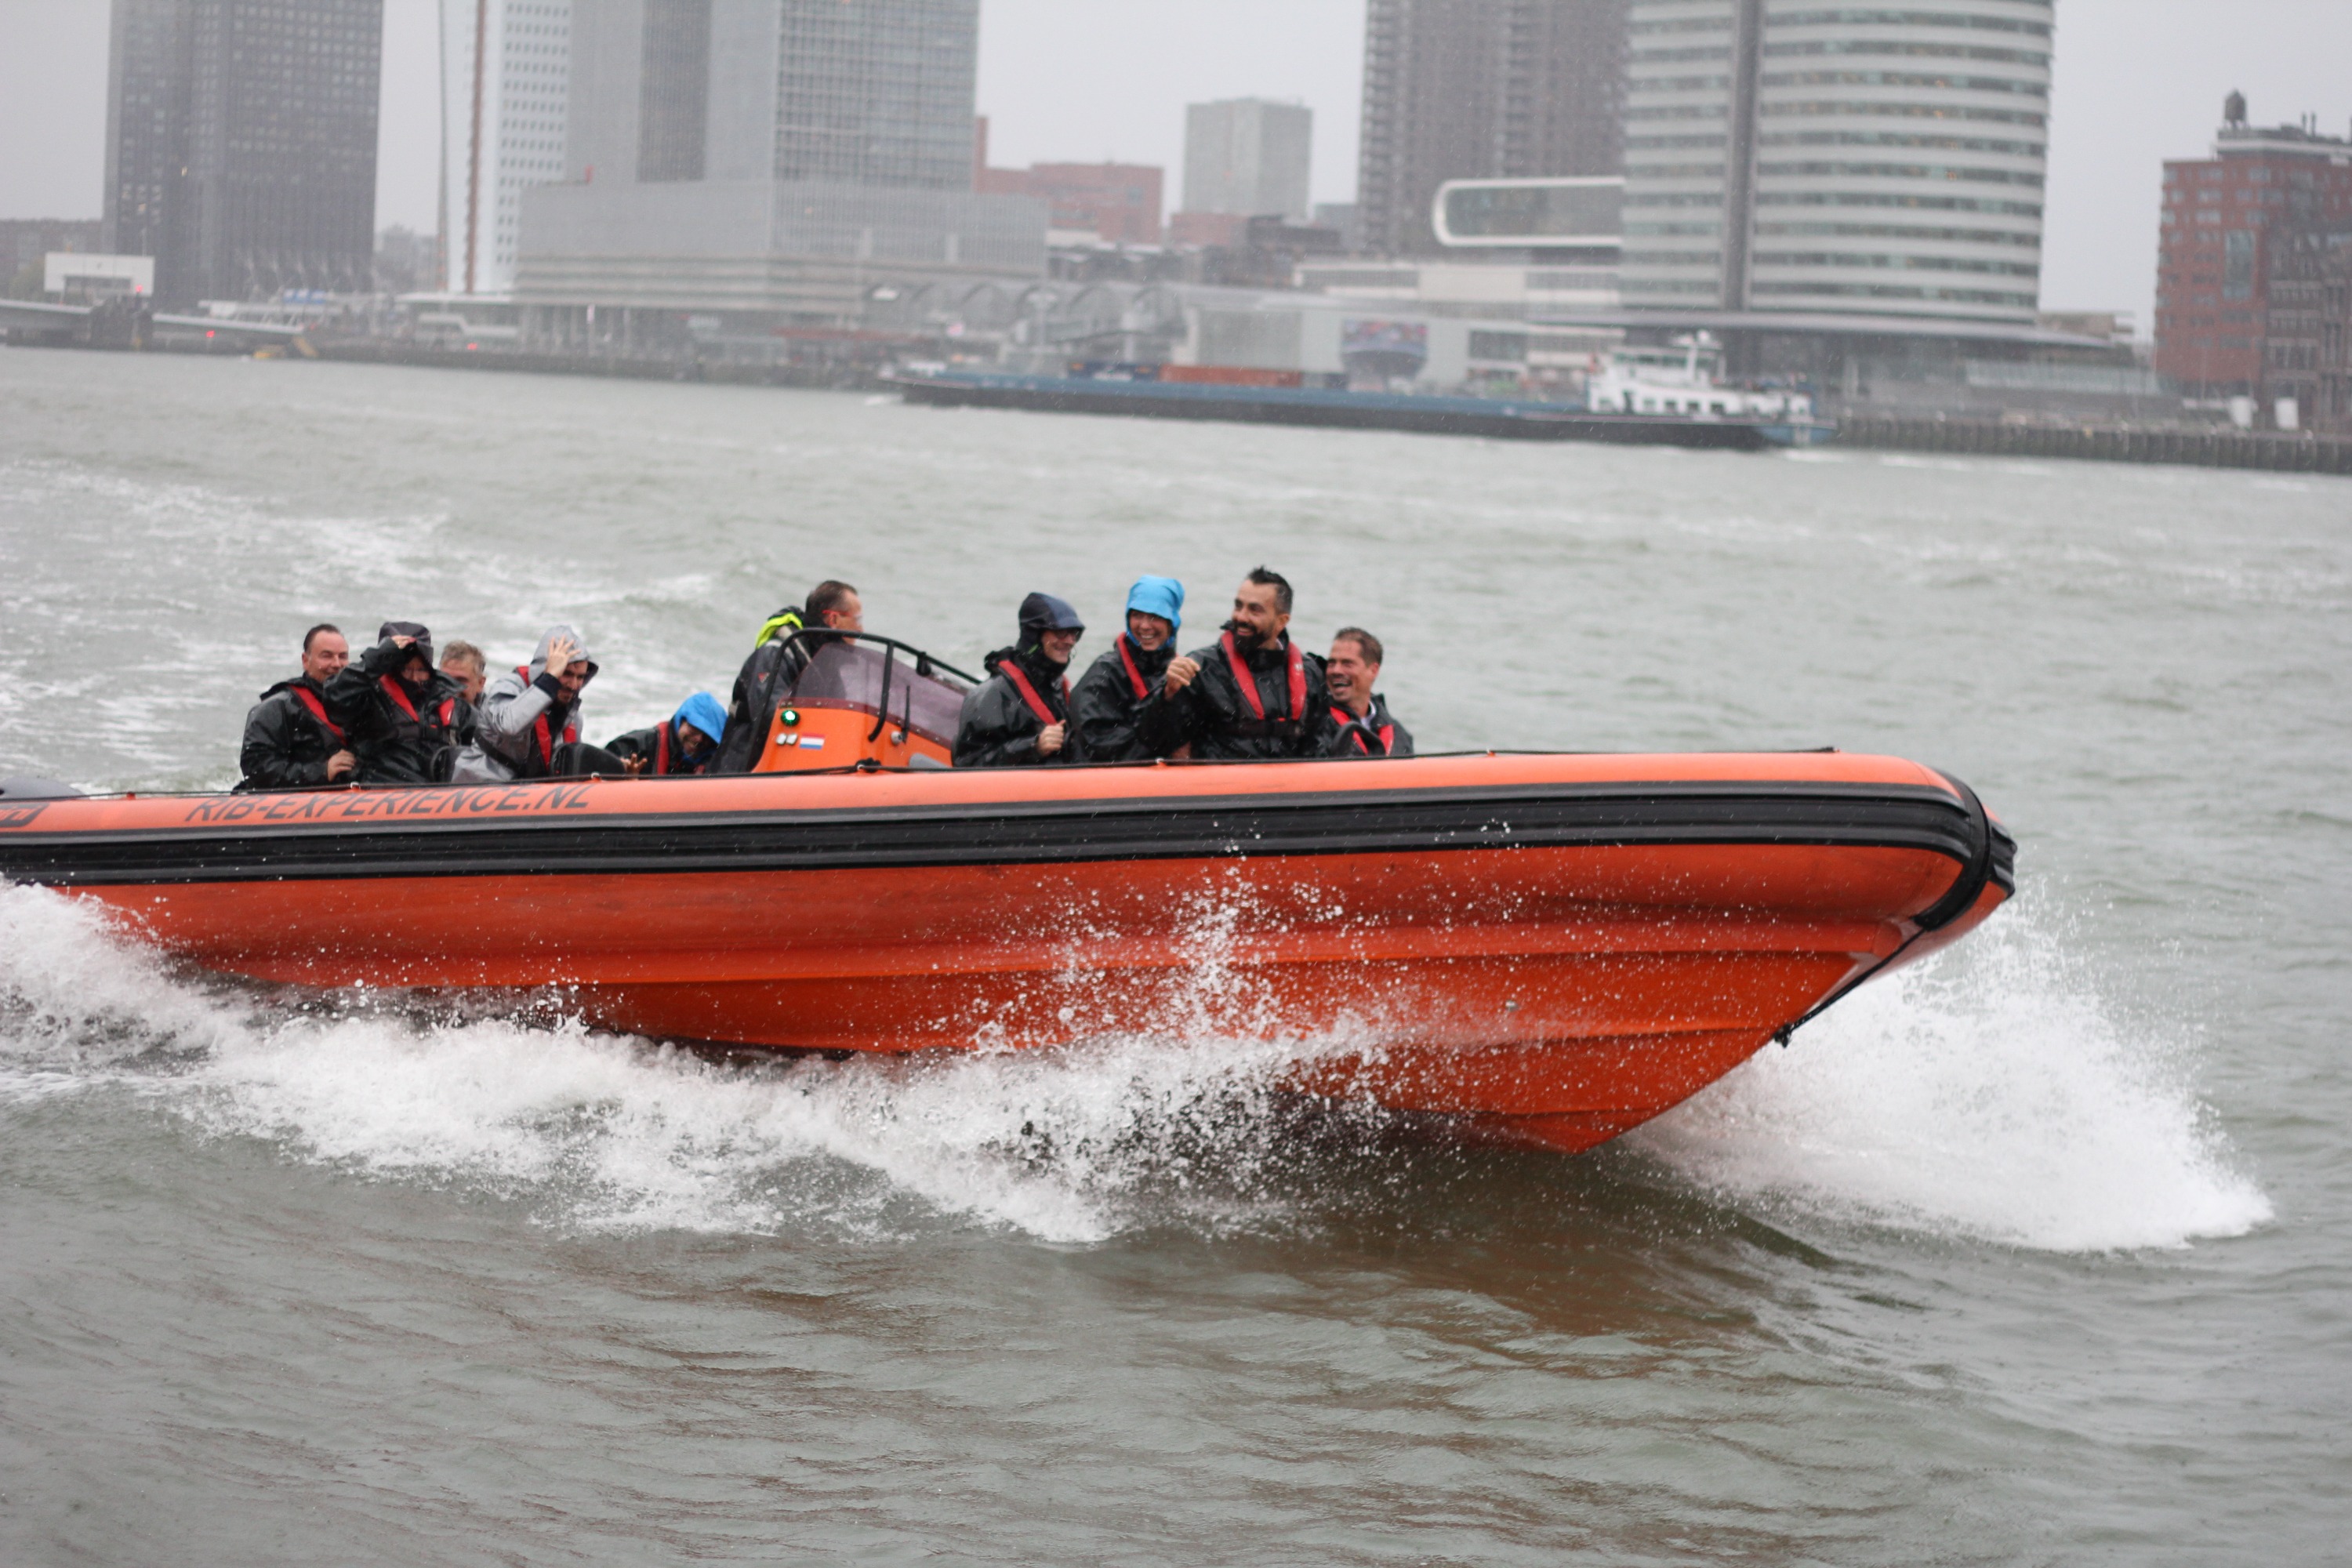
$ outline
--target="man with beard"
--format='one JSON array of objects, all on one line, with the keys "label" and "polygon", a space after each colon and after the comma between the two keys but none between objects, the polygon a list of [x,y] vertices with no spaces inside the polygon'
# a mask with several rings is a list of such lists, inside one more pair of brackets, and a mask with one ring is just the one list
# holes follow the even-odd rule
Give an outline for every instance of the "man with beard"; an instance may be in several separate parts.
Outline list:
[{"label": "man with beard", "polygon": [[1171,642],[1180,626],[1183,591],[1181,582],[1169,577],[1145,576],[1133,584],[1127,602],[1127,631],[1078,680],[1071,696],[1071,711],[1089,762],[1133,761],[1171,754],[1183,741],[1161,681],[1173,667],[1182,666],[1178,687],[1198,674],[1197,666],[1177,656]]},{"label": "man with beard", "polygon": [[1336,633],[1324,669],[1331,700],[1331,718],[1339,727],[1333,754],[1349,757],[1414,755],[1413,737],[1391,713],[1384,699],[1374,690],[1384,653],[1379,638],[1360,627],[1349,626]]},{"label": "man with beard", "polygon": [[1205,760],[1262,760],[1322,756],[1331,750],[1338,731],[1319,661],[1307,657],[1286,636],[1294,597],[1287,580],[1263,566],[1253,570],[1235,591],[1233,614],[1218,643],[1186,656],[1198,673],[1181,681],[1173,665],[1163,681],[1194,756]]},{"label": "man with beard", "polygon": [[270,687],[249,712],[241,743],[239,791],[280,790],[350,781],[359,761],[351,747],[349,712],[337,710],[327,698],[329,686],[349,663],[348,643],[333,625],[322,624],[311,627],[303,639],[300,675]]},{"label": "man with beard", "polygon": [[952,760],[956,767],[992,767],[1074,763],[1087,761],[1083,738],[1070,721],[1068,663],[1084,629],[1084,623],[1066,600],[1033,592],[1021,602],[1016,645],[992,653],[985,662],[992,678],[969,695],[963,703]]},{"label": "man with beard", "polygon": [[582,742],[582,692],[598,670],[575,629],[561,624],[544,632],[531,662],[490,682],[477,721],[477,745],[461,759],[457,776],[466,783],[597,774],[619,777],[627,772],[623,762],[602,748]]},{"label": "man with beard", "polygon": [[471,740],[475,716],[457,679],[434,668],[434,643],[429,630],[422,624],[391,621],[380,627],[379,642],[336,677],[327,689],[331,707],[351,712],[358,782],[365,784],[421,784],[443,782],[450,778],[458,747]]}]

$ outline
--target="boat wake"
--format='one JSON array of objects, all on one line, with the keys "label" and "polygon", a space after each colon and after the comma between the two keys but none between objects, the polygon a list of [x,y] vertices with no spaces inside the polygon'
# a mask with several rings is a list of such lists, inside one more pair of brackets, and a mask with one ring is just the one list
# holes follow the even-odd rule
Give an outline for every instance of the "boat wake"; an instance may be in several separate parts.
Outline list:
[{"label": "boat wake", "polygon": [[[93,910],[41,889],[0,887],[0,1106],[110,1089],[161,1106],[213,1136],[264,1138],[295,1157],[362,1176],[459,1187],[506,1199],[559,1228],[768,1233],[815,1229],[887,1241],[946,1224],[997,1227],[1051,1242],[1086,1244],[1168,1223],[1210,1231],[1295,1226],[1320,1163],[1411,1137],[1370,1107],[1303,1108],[1279,1086],[1302,1059],[1350,1042],[1192,1026],[1055,1052],[744,1063],[595,1033],[564,1018],[436,1015],[395,994],[299,994],[183,975],[150,952],[119,941]],[[2057,1250],[2172,1246],[2245,1230],[2269,1218],[2267,1201],[2239,1173],[2178,1066],[2113,1025],[2086,986],[2038,958],[2032,934],[2000,927],[1923,971],[1873,988],[1629,1141],[1688,1183],[1734,1202]],[[1202,963],[1204,991],[1223,984],[1213,963]],[[1349,1180],[1394,1174],[1378,1159]]]},{"label": "boat wake", "polygon": [[2122,1026],[2069,951],[2061,922],[2024,898],[1961,946],[1857,992],[1781,1048],[1769,1047],[1740,1068],[1625,1140],[1706,1189],[1734,1201],[2046,1250],[2087,1251],[2183,1246],[2197,1238],[2242,1235],[2273,1217],[2269,1200],[2236,1166],[2227,1142],[2197,1096],[2188,1053]]}]

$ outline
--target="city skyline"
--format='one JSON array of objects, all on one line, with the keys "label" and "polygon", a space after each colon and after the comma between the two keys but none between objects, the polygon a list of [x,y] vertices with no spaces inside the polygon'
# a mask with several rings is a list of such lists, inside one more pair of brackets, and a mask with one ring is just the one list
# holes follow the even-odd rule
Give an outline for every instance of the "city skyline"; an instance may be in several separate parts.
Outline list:
[{"label": "city skyline", "polygon": [[[2352,128],[2352,101],[2330,65],[2352,41],[2352,12],[2315,0],[2256,0],[2225,11],[2190,0],[2061,0],[2042,302],[2044,309],[2128,309],[2147,331],[2152,313],[2163,161],[2207,152],[2225,92],[2245,90],[2258,123],[2317,115],[2323,131]],[[1117,21],[1073,23],[1066,0],[986,0],[982,28],[979,109],[992,117],[998,163],[1116,161],[1160,164],[1180,188],[1185,103],[1236,95],[1293,98],[1316,110],[1316,202],[1353,197],[1364,26],[1362,0],[1296,0],[1276,11],[1225,0],[1133,0]],[[0,161],[0,217],[97,216],[102,179],[107,7],[59,8],[42,0],[0,0],[0,34],[26,41],[0,57],[0,144],[43,147],[42,156]],[[439,203],[438,44],[434,0],[386,0],[383,126],[377,222],[431,231]],[[1156,68],[1147,83],[1117,66],[1120,53],[1143,53]]]}]

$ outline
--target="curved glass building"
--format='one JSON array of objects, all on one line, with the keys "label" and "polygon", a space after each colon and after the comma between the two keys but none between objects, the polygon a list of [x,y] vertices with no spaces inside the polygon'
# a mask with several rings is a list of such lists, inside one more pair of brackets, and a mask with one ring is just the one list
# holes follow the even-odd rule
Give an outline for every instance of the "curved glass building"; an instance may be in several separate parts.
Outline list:
[{"label": "curved glass building", "polygon": [[1811,0],[1633,0],[1628,27],[1622,291],[1628,307],[1918,317],[2032,325],[2038,302],[2054,0],[1884,0],[1870,5]]}]

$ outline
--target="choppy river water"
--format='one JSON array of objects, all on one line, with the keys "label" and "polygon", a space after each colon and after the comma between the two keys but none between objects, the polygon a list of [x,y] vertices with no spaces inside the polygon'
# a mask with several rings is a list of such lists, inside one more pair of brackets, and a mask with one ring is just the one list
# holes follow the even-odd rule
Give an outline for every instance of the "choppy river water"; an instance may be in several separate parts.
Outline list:
[{"label": "choppy river water", "polygon": [[722,692],[761,616],[828,574],[863,588],[870,624],[975,664],[1032,586],[1063,593],[1108,630],[1136,573],[1182,576],[1202,633],[1239,574],[1263,559],[1296,580],[1307,637],[1358,621],[1388,640],[1386,689],[1425,745],[1662,750],[1831,745],[1916,755],[1973,782],[2021,838],[2021,897],[1960,950],[1864,994],[1652,1127],[1581,1160],[1452,1146],[1367,1115],[1307,1112],[1270,1094],[1280,1039],[1117,1041],[1063,1057],[729,1068],[548,1018],[425,1016],[368,996],[299,996],[174,972],[49,893],[0,888],[0,1559],[12,1563],[2269,1563],[2335,1558],[2352,1504],[2352,483],[2176,469],[1827,454],[1738,457],[913,409],[852,395],[241,361],[0,351],[0,767],[113,788],[203,788],[232,780],[240,716],[312,621],[415,617],[518,660],[548,620],[579,622],[602,661],[590,731],[648,722],[698,684]]}]

